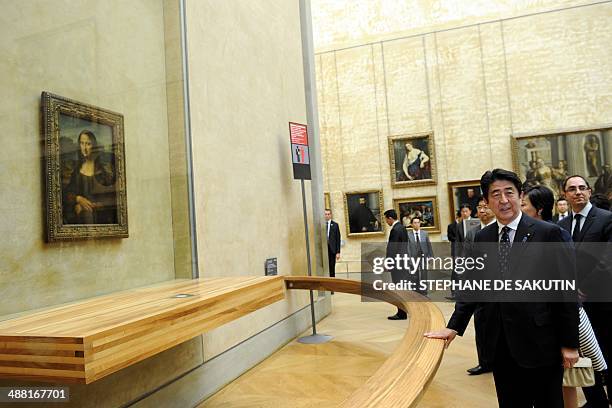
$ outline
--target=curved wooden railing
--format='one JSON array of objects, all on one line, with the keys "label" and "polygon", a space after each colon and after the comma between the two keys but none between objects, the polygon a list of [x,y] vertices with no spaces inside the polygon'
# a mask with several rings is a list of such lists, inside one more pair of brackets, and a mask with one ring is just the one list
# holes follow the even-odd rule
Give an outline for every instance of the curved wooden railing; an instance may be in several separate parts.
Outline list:
[{"label": "curved wooden railing", "polygon": [[393,292],[368,290],[369,286],[361,282],[335,278],[298,276],[285,276],[285,282],[287,289],[302,289],[323,290],[360,295],[367,293],[369,297],[378,299],[395,305],[406,311],[410,318],[409,326],[399,346],[385,362],[366,383],[347,398],[340,406],[345,408],[366,407],[388,408],[415,407],[434,376],[441,361],[444,349],[444,341],[424,338],[423,333],[444,327],[445,323],[442,313],[432,302],[424,301],[420,295],[413,293],[402,296]]}]

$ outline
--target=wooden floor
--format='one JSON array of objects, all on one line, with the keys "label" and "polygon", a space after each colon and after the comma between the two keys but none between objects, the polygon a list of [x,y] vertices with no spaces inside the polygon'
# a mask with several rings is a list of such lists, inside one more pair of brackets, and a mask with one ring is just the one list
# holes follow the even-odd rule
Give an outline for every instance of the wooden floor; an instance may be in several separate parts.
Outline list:
[{"label": "wooden floor", "polygon": [[[277,408],[288,407],[334,407],[365,382],[382,364],[398,344],[408,325],[407,321],[390,321],[385,318],[395,312],[395,308],[385,303],[375,302],[362,303],[359,296],[336,293],[333,297],[333,313],[318,324],[318,332],[333,335],[333,341],[322,345],[305,345],[292,341],[280,350],[202,403],[199,407],[263,407]],[[472,325],[462,338],[458,338],[446,352],[437,374],[418,407],[492,407],[497,405],[493,383],[492,375],[468,376],[465,370],[477,364]],[[452,312],[452,303],[439,303],[447,319]]]}]

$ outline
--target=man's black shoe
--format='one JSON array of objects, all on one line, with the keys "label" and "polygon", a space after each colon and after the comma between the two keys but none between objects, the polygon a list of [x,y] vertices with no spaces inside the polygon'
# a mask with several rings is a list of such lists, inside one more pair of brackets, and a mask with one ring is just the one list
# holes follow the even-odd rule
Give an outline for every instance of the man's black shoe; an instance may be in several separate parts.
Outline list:
[{"label": "man's black shoe", "polygon": [[406,317],[398,316],[397,313],[396,315],[390,316],[387,318],[390,320],[405,320],[408,318]]},{"label": "man's black shoe", "polygon": [[492,371],[491,369],[478,365],[478,366],[469,369],[466,371],[470,374],[468,375],[478,375],[490,372]]}]

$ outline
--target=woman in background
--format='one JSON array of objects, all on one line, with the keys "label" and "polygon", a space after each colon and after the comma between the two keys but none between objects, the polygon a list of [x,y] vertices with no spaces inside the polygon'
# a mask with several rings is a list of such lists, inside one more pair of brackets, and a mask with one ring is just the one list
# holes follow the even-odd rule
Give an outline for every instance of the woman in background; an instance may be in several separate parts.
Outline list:
[{"label": "woman in background", "polygon": [[407,142],[405,145],[406,152],[402,167],[405,177],[409,180],[418,180],[431,178],[430,164],[429,163],[430,159],[426,153],[419,149],[414,147],[411,142]]},{"label": "woman in background", "polygon": [[101,224],[116,223],[116,204],[114,158],[113,154],[105,154],[99,151],[96,137],[91,130],[82,130],[77,138],[78,146],[78,159],[71,176],[70,181],[66,189],[66,204],[64,208],[67,213],[65,218],[69,224]]}]

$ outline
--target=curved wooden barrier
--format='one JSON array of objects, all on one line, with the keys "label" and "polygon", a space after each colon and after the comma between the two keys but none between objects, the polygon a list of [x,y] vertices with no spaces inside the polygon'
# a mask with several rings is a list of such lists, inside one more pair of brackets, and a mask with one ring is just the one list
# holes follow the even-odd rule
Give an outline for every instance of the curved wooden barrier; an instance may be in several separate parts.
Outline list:
[{"label": "curved wooden barrier", "polygon": [[399,346],[394,352],[366,383],[347,398],[340,406],[348,408],[360,407],[395,408],[416,406],[434,376],[441,361],[444,349],[444,341],[424,338],[423,333],[444,327],[445,323],[442,313],[432,302],[424,301],[420,294],[410,293],[406,296],[387,291],[363,291],[369,287],[361,282],[335,278],[299,276],[286,277],[285,282],[288,289],[302,289],[323,290],[360,295],[365,292],[371,297],[396,305],[408,313],[410,320],[408,329]]}]

